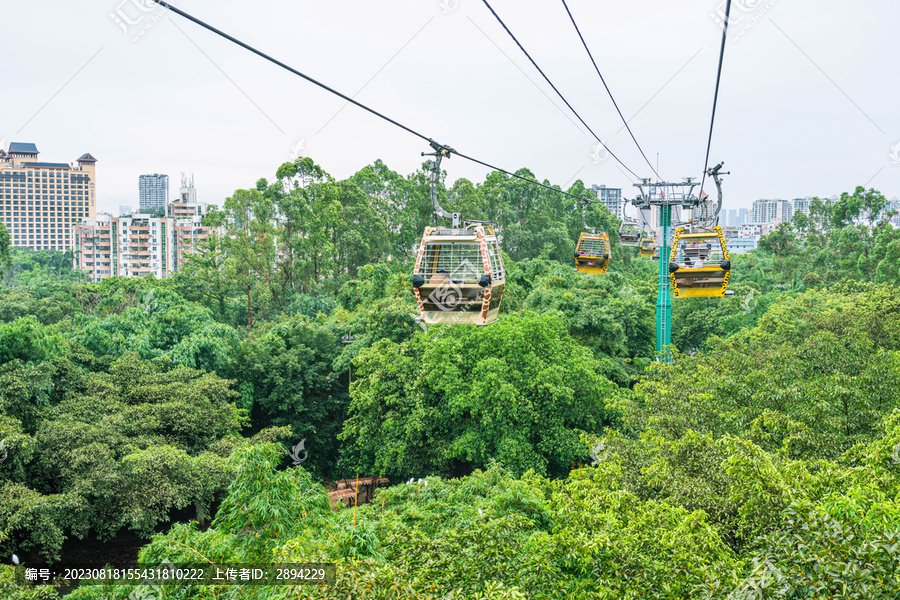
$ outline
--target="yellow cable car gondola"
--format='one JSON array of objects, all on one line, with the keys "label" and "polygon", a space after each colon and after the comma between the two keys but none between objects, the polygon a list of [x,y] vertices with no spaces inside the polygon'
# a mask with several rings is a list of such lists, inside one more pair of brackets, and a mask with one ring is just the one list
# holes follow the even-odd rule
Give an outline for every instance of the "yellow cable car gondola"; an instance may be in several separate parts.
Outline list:
[{"label": "yellow cable car gondola", "polygon": [[490,223],[471,221],[461,222],[460,213],[448,213],[438,205],[436,185],[442,156],[449,157],[453,149],[431,142],[435,152],[428,154],[436,157],[432,165],[431,192],[435,215],[452,219],[452,228],[426,227],[417,256],[412,281],[420,315],[416,320],[428,324],[464,324],[487,325],[497,320],[505,283],[505,271],[497,237]]},{"label": "yellow cable car gondola", "polygon": [[445,229],[434,227],[426,228],[417,257],[413,278],[413,284],[421,318],[427,324],[466,324],[487,325],[497,320],[505,282],[505,275],[497,239],[492,227],[478,225],[472,228],[457,228]]},{"label": "yellow cable car gondola", "polygon": [[717,226],[711,229],[687,231],[682,227],[677,228],[672,244],[669,269],[674,298],[698,298],[723,297],[727,295],[727,287],[731,266],[729,254],[721,227]]},{"label": "yellow cable car gondola", "polygon": [[586,223],[586,210],[591,201],[583,199],[582,222],[586,232],[582,232],[576,246],[574,257],[576,265],[576,272],[584,274],[605,274],[611,255],[611,247],[609,237],[606,232],[598,232],[593,228],[588,227]]},{"label": "yellow cable car gondola", "polygon": [[659,256],[656,253],[657,250],[655,240],[653,237],[643,237],[640,241],[640,256],[645,258],[650,257]]},{"label": "yellow cable car gondola", "polygon": [[699,218],[692,222],[692,228],[687,230],[683,227],[677,227],[672,244],[669,267],[673,298],[701,298],[724,297],[732,293],[727,288],[731,267],[731,263],[726,241],[721,227],[717,224],[723,201],[721,174],[722,162],[706,171],[713,177],[717,187],[718,201],[715,209],[701,189],[698,208]]},{"label": "yellow cable car gondola", "polygon": [[577,272],[587,274],[606,274],[611,248],[608,234],[604,232],[598,233],[582,232],[576,247],[574,255]]}]

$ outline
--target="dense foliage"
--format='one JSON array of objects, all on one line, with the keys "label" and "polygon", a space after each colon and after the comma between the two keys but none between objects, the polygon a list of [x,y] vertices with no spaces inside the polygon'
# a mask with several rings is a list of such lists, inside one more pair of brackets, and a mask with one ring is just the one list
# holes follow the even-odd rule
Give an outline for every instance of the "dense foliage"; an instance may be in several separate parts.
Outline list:
[{"label": "dense foliage", "polygon": [[[339,182],[307,158],[280,166],[273,179],[236,192],[206,218],[225,232],[210,238],[177,276],[163,281],[114,278],[90,284],[69,268],[72,256],[7,248],[0,228],[0,555],[16,553],[30,561],[59,559],[66,539],[109,539],[126,529],[146,538],[142,562],[335,562],[336,579],[326,586],[81,586],[72,599],[180,598],[588,599],[649,598],[892,598],[900,595],[900,506],[900,234],[881,218],[883,196],[860,188],[834,202],[820,201],[760,241],[760,251],[734,257],[730,298],[676,301],[673,312],[674,365],[655,362],[656,266],[615,243],[619,223],[603,206],[591,205],[587,221],[612,234],[614,256],[608,275],[585,278],[573,272],[571,257],[582,219],[567,197],[494,172],[479,184],[462,179],[438,191],[445,208],[493,221],[501,231],[508,277],[500,321],[488,327],[420,327],[409,283],[414,245],[431,218],[427,164],[406,178],[378,162]],[[324,484],[355,474],[388,476],[394,484],[356,511],[332,510]],[[10,567],[0,566],[0,596],[24,599],[56,597],[53,589],[19,586]],[[302,441],[307,454],[299,466],[287,454]],[[585,194],[581,181],[568,191]]]},{"label": "dense foliage", "polygon": [[615,394],[615,386],[598,373],[590,352],[567,335],[563,318],[534,316],[511,316],[485,331],[469,327],[461,331],[438,327],[399,345],[384,339],[362,353],[356,361],[359,366],[352,389],[353,398],[341,438],[347,440],[347,453],[358,467],[392,475],[408,473],[462,475],[496,458],[518,475],[530,470],[543,474],[565,475],[572,462],[581,462],[588,457],[580,438],[582,433],[601,431],[613,418],[603,399]]}]

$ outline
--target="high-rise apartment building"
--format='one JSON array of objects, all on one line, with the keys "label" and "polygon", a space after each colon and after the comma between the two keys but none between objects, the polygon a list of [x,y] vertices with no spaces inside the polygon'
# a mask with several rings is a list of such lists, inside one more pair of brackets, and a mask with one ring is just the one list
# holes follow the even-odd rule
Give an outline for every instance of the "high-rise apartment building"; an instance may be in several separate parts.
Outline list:
[{"label": "high-rise apartment building", "polygon": [[767,223],[768,221],[770,201],[768,200],[761,199],[753,201],[751,217],[753,222]]},{"label": "high-rise apartment building", "polygon": [[792,201],[793,214],[802,213],[809,215],[810,210],[810,206],[812,199],[811,197],[807,197],[803,198],[797,198]]},{"label": "high-rise apartment building", "polygon": [[753,202],[752,213],[752,222],[757,223],[765,223],[778,224],[782,222],[789,222],[792,217],[793,209],[792,205],[789,201],[780,199],[760,199]]},{"label": "high-rise apartment building", "polygon": [[604,203],[611,213],[619,219],[623,219],[624,213],[624,203],[622,199],[622,192],[621,188],[610,188],[603,185],[592,185],[590,189],[600,201]]},{"label": "high-rise apartment building", "polygon": [[141,210],[151,210],[163,208],[169,201],[169,186],[168,175],[162,174],[148,174],[139,176],[139,205]]},{"label": "high-rise apartment building", "polygon": [[39,151],[34,143],[11,142],[6,150],[0,148],[0,220],[7,226],[13,246],[26,247],[38,250],[67,250],[72,246],[71,231],[72,225],[86,218],[93,218],[96,213],[96,187],[95,158],[87,152],[77,159],[77,165],[66,163],[42,162],[38,160]]},{"label": "high-rise apartment building", "polygon": [[744,208],[739,208],[738,211],[738,220],[736,224],[739,226],[749,222],[750,220],[750,216],[751,210]]},{"label": "high-rise apartment building", "polygon": [[75,251],[72,267],[88,272],[88,280],[96,282],[112,276],[133,277],[143,277],[152,273],[158,279],[169,277],[179,271],[190,252],[196,251],[199,243],[209,235],[211,229],[202,225],[202,216],[183,218],[158,218],[147,215],[135,215],[117,218],[103,214],[102,218],[90,219],[72,229]]}]

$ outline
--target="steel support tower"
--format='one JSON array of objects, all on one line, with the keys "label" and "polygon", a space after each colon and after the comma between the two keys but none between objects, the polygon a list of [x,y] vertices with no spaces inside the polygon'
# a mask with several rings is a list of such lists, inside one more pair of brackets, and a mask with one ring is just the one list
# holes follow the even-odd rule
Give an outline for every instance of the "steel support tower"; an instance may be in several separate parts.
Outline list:
[{"label": "steel support tower", "polygon": [[684,182],[679,183],[661,182],[653,182],[649,179],[643,179],[641,183],[633,184],[642,192],[631,202],[640,210],[647,210],[652,206],[658,207],[658,240],[656,246],[659,252],[659,281],[656,318],[656,348],[658,360],[668,363],[672,361],[671,342],[671,313],[672,309],[669,270],[671,250],[670,244],[673,234],[672,207],[681,207],[685,209],[696,209],[700,204],[700,199],[692,193],[697,184],[692,178],[686,178]]}]

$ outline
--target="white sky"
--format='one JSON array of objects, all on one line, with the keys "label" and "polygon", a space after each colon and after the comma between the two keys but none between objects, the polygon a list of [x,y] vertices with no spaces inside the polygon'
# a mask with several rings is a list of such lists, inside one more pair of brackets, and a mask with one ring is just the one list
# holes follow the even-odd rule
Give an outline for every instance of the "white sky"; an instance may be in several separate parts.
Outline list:
[{"label": "white sky", "polygon": [[[177,192],[180,172],[193,173],[201,201],[219,204],[236,189],[251,187],[260,177],[273,178],[276,168],[300,149],[337,178],[345,178],[379,158],[404,176],[420,165],[427,144],[172,13],[163,14],[150,0],[3,1],[0,13],[0,141],[35,142],[45,161],[71,162],[86,151],[97,157],[99,207],[116,215],[120,204],[138,205],[138,175],[163,172],[170,176],[170,197]],[[538,177],[567,187],[574,180],[624,188],[625,197],[633,197],[632,180],[611,157],[598,163],[592,155],[596,141],[573,117],[479,0],[308,1],[302,0],[217,1],[179,0],[176,6],[444,144],[510,170],[528,166]],[[726,208],[749,207],[755,198],[828,197],[866,184],[891,197],[900,195],[900,80],[896,63],[900,4],[894,0],[734,0],[730,27],[710,164],[725,160]],[[700,175],[704,158],[721,32],[712,15],[725,4],[719,0],[567,1],[611,89],[645,151],[667,180]],[[559,1],[491,0],[491,4],[556,85],[613,152],[642,177],[651,174],[617,116]],[[450,182],[462,176],[481,182],[487,170],[457,157],[444,163]]]}]

